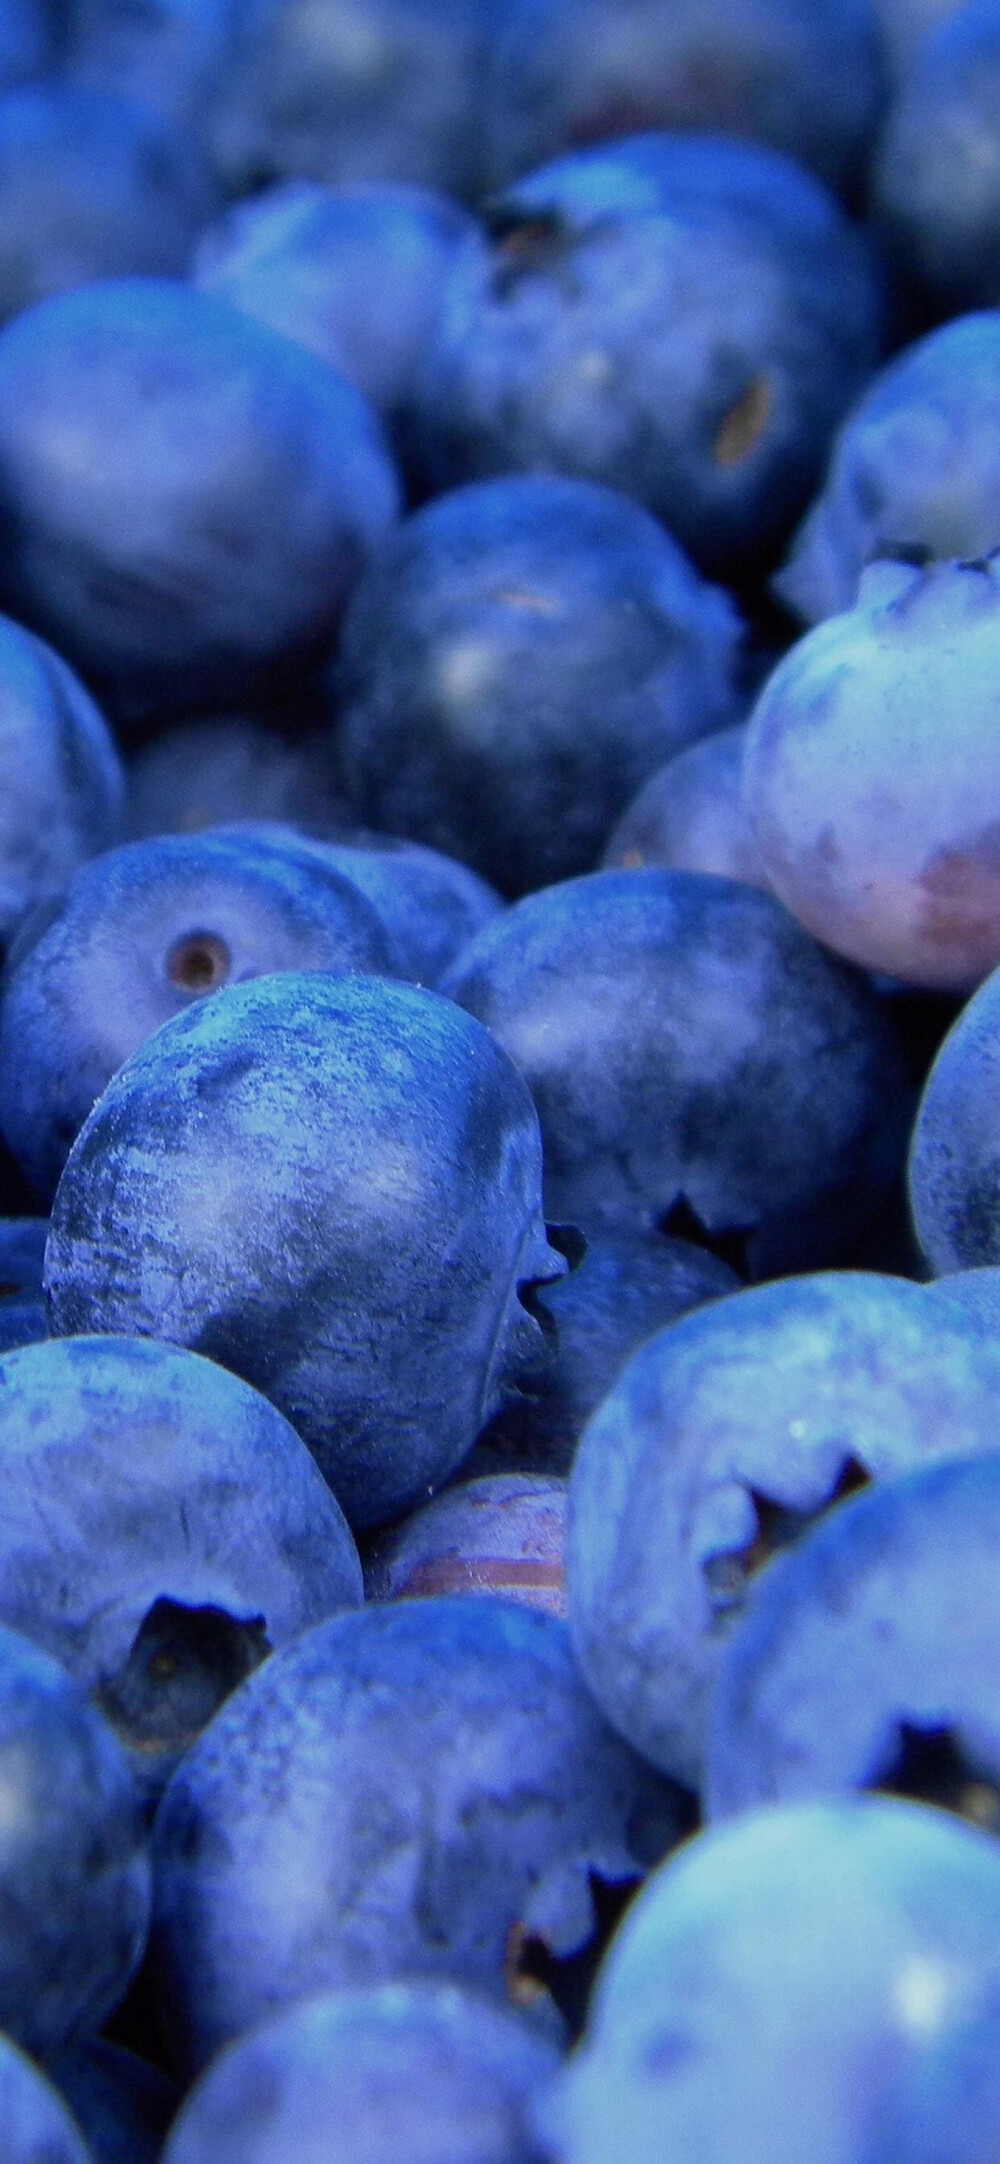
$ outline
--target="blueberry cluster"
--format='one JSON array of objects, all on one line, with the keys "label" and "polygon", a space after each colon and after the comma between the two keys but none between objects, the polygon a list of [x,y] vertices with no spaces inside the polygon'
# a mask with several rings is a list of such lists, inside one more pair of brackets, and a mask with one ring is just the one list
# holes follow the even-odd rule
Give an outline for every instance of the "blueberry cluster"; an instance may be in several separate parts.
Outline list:
[{"label": "blueberry cluster", "polygon": [[1000,0],[49,0],[0,0],[0,2164],[1000,2164]]}]

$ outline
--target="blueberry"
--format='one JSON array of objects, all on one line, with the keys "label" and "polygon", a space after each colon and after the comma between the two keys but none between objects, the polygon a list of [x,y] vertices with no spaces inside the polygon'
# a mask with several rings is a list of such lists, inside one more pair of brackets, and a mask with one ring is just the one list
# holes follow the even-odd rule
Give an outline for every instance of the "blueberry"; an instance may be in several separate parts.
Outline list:
[{"label": "blueberry", "polygon": [[929,1308],[924,1290],[902,1279],[844,1271],[785,1279],[717,1300],[653,1335],[628,1363],[584,1431],[571,1473],[567,1569],[571,1629],[585,1675],[610,1720],[656,1765],[696,1785],[700,1779],[710,1696],[723,1652],[771,1555],[801,1538],[838,1497],[927,1459],[995,1447],[1000,1344],[980,1341],[963,1316]]},{"label": "blueberry", "polygon": [[433,988],[467,942],[503,911],[500,895],[466,865],[441,851],[398,837],[355,827],[346,830],[343,838],[321,839],[273,822],[243,823],[241,831],[218,827],[216,833],[287,851],[331,869],[336,877],[349,880],[377,913],[387,940],[392,973]]},{"label": "blueberry", "polygon": [[956,319],[907,347],[878,374],[844,421],[836,439],[825,484],[795,538],[788,561],[773,583],[781,599],[808,623],[853,607],[864,565],[880,554],[911,550],[915,559],[977,559],[1000,542],[1000,453],[997,448],[1000,413],[1000,311],[985,311]]},{"label": "blueberry", "polygon": [[333,1992],[307,1999],[244,2035],[218,2058],[187,2099],[164,2154],[164,2164],[276,2164],[293,2151],[300,2164],[324,2164],[331,2156],[331,2128],[335,2128],[337,2164],[437,2164],[461,2158],[463,2164],[532,2164],[537,2154],[527,2126],[531,2101],[559,2065],[556,2047],[516,2016],[457,1986],[409,1980],[363,1990]]},{"label": "blueberry", "polygon": [[218,90],[241,11],[240,0],[144,0],[140,7],[123,7],[118,0],[74,0],[65,28],[64,71],[74,81],[135,98],[156,111],[189,125],[202,134]]},{"label": "blueberry", "polygon": [[679,1821],[676,1797],[606,1726],[579,1678],[562,1623],[506,1601],[440,1597],[372,1606],[311,1630],[266,1663],[230,1701],[178,1768],[160,1806],[155,1835],[156,1918],[153,1963],[174,2054],[198,2068],[224,2040],[309,1992],[423,1975],[479,1986],[493,1998],[538,1996],[531,1965],[541,1952],[570,1953],[592,1932],[594,1904],[588,1874],[632,1879],[664,1850]]},{"label": "blueberry", "polygon": [[565,1480],[553,1475],[502,1473],[461,1481],[370,1543],[365,1557],[365,1587],[367,1600],[399,1600],[454,1594],[514,1600],[561,1617],[566,1614],[564,1548],[567,1492]]},{"label": "blueberry", "polygon": [[489,1028],[525,1075],[537,1105],[544,1143],[546,1213],[550,1219],[609,1229],[682,1230],[670,1214],[683,1203],[710,1240],[739,1234],[749,1267],[758,1274],[837,1257],[900,1154],[899,1117],[910,1108],[892,1032],[869,985],[819,950],[770,895],[710,875],[644,870],[596,874],[530,895],[469,944],[441,986]]},{"label": "blueberry", "polygon": [[106,1720],[58,1664],[16,1632],[0,1626],[0,1791],[4,1836],[0,1883],[0,2025],[24,2048],[41,2057],[60,2050],[97,2027],[122,1996],[142,1952],[148,1925],[150,1874],[139,1795],[127,1758]]},{"label": "blueberry", "polygon": [[769,885],[742,796],[742,775],[747,726],[743,724],[713,733],[674,755],[653,773],[621,815],[606,845],[602,865],[608,869],[637,869],[645,866],[712,874],[768,889]]},{"label": "blueberry", "polygon": [[444,284],[454,258],[475,244],[476,227],[470,215],[439,191],[379,183],[337,189],[293,179],[239,202],[201,235],[191,268],[195,284],[307,347],[335,367],[373,402],[390,428],[401,456],[409,450],[414,384],[440,313]]},{"label": "blueberry", "polygon": [[591,867],[614,819],[646,776],[674,749],[732,718],[739,623],[729,599],[703,583],[662,527],[618,492],[563,478],[516,476],[451,492],[410,517],[379,553],[350,606],[332,684],[344,781],[359,818],[458,856],[509,895]]},{"label": "blueberry", "polygon": [[0,616],[0,941],[5,945],[14,926],[27,909],[47,901],[83,861],[116,842],[122,818],[123,774],[107,725],[77,677],[54,650],[13,621]]},{"label": "blueberry", "polygon": [[76,875],[34,943],[12,952],[0,1007],[0,1129],[40,1198],[50,1202],[72,1143],[101,1091],[119,1067],[163,1022],[219,988],[285,969],[378,972],[391,968],[389,944],[375,911],[348,879],[319,860],[287,858],[203,837],[163,836],[108,851]]},{"label": "blueberry", "polygon": [[[723,1260],[686,1239],[639,1231],[588,1228],[584,1254],[565,1277],[537,1290],[535,1309],[551,1318],[555,1342],[547,1345],[535,1366],[522,1371],[516,1391],[484,1432],[463,1471],[495,1472],[506,1466],[562,1474],[568,1473],[584,1425],[613,1385],[629,1356],[654,1332],[700,1304],[738,1289],[741,1280]],[[550,1237],[565,1238],[565,1232],[550,1226]]]},{"label": "blueberry", "polygon": [[126,717],[263,693],[276,676],[324,652],[361,563],[395,515],[398,489],[376,418],[359,393],[306,352],[207,295],[165,279],[125,278],[80,288],[28,308],[0,333],[0,512],[6,537],[1,584],[9,606],[53,640]]},{"label": "blueberry", "polygon": [[191,834],[223,823],[267,820],[285,822],[322,836],[353,829],[355,822],[335,783],[327,731],[286,732],[269,718],[236,713],[170,724],[133,752],[126,764],[125,832],[128,839],[174,832]]},{"label": "blueberry", "polygon": [[656,212],[677,204],[727,205],[752,222],[825,249],[836,237],[845,262],[853,253],[862,290],[870,280],[871,261],[866,240],[846,218],[832,191],[794,158],[759,141],[747,142],[733,134],[671,128],[610,136],[589,147],[571,150],[539,166],[512,174],[513,185],[488,199],[484,214],[501,236],[512,212],[544,219],[557,212],[576,220],[597,212]]},{"label": "blueberry", "polygon": [[5,1217],[0,1220],[0,1354],[43,1339],[49,1334],[43,1295],[43,1258],[48,1229],[47,1220],[39,1218]]},{"label": "blueberry", "polygon": [[364,836],[364,847],[334,840],[324,847],[324,858],[352,882],[375,908],[384,925],[399,974],[434,988],[466,943],[501,914],[503,905],[497,892],[467,866],[451,856],[415,842],[372,834]]},{"label": "blueberry", "polygon": [[95,2164],[158,2164],[166,2134],[179,2100],[175,2085],[164,2073],[127,2050],[98,2037],[58,2057],[49,2067],[50,2076],[67,2102],[87,2138]]},{"label": "blueberry", "polygon": [[231,192],[240,196],[288,174],[339,185],[370,180],[419,183],[461,196],[476,191],[481,160],[477,90],[484,22],[481,0],[325,0],[319,11],[306,0],[252,0],[235,12],[235,32],[209,113],[209,146]]},{"label": "blueberry", "polygon": [[722,1655],[707,1752],[707,1806],[711,1816],[726,1816],[760,1802],[821,1796],[853,1787],[877,1788],[925,1798],[1000,1832],[1000,1634],[994,1590],[1000,1523],[1000,1456],[995,1452],[920,1467],[850,1498],[760,1576],[738,1629]]},{"label": "blueberry", "polygon": [[758,203],[740,201],[723,172],[717,191],[690,188],[679,170],[649,210],[617,207],[617,189],[571,189],[559,165],[507,190],[491,209],[492,241],[457,260],[447,284],[440,329],[431,345],[419,397],[418,438],[430,480],[442,487],[511,471],[554,471],[614,485],[656,514],[704,572],[715,578],[755,577],[780,550],[818,483],[834,430],[880,357],[883,307],[881,281],[873,260],[831,203],[828,225],[763,214]]},{"label": "blueberry", "polygon": [[182,276],[198,231],[214,212],[218,195],[205,155],[195,138],[142,103],[53,77],[0,95],[0,320],[52,294],[93,280],[142,273]]},{"label": "blueberry", "polygon": [[589,2035],[542,2112],[550,2154],[562,2164],[659,2164],[662,2158],[684,2155],[769,2164],[807,2154],[815,2164],[901,2164],[990,2164],[996,2143],[970,2149],[964,2094],[951,2124],[935,2112],[941,2147],[892,2146],[893,2121],[901,2133],[940,2062],[975,2022],[994,2066],[1000,2037],[997,1941],[1000,1924],[1000,1859],[995,1844],[929,1810],[900,1802],[855,1800],[761,1811],[698,1838],[653,1874],[627,1917],[601,1971]]},{"label": "blueberry", "polygon": [[365,1527],[401,1512],[456,1468],[517,1371],[535,1355],[541,1332],[517,1296],[520,1283],[561,1273],[562,1261],[547,1244],[540,1212],[541,1154],[537,1123],[525,1084],[483,1028],[438,995],[374,978],[287,973],[221,992],[161,1028],[109,1084],[73,1147],[55,1199],[45,1276],[55,1330],[62,1335],[96,1330],[153,1336],[190,1347],[245,1376],[277,1404],[310,1445],[353,1525]]},{"label": "blueberry", "polygon": [[722,13],[709,0],[510,0],[494,31],[487,82],[489,159],[495,179],[517,175],[558,148],[608,140],[644,129],[708,129],[762,143],[796,157],[836,185],[854,181],[865,157],[882,100],[882,63],[874,14],[864,0],[841,0],[831,9],[820,0],[742,0]]},{"label": "blueberry", "polygon": [[997,172],[997,69],[1000,62],[1000,7],[995,0],[969,0],[950,10],[920,43],[895,93],[872,171],[872,206],[897,266],[911,279],[924,306],[940,313],[993,304],[1000,299],[997,255],[1000,238],[1000,183]]},{"label": "blueberry", "polygon": [[966,1324],[988,1338],[1000,1335],[1000,1269],[995,1265],[985,1265],[956,1271],[934,1281],[924,1288],[936,1307],[940,1300],[946,1301],[950,1309],[956,1309],[964,1317]]},{"label": "blueberry", "polygon": [[96,2164],[77,2123],[58,2092],[40,2069],[5,2036],[0,2035],[0,2121],[3,2127],[6,2164]]},{"label": "blueberry", "polygon": [[363,1595],[359,1558],[341,1512],[301,1441],[272,1405],[235,1376],[189,1352],[146,1340],[103,1337],[58,1339],[10,1353],[0,1361],[0,1459],[5,1505],[0,1541],[0,1618],[51,1654],[98,1701],[149,1786],[159,1782],[231,1689],[274,1647]]},{"label": "blueberry", "polygon": [[934,1275],[1000,1263],[1000,1101],[996,1081],[1000,1034],[1000,972],[995,970],[963,1009],[945,1038],[926,1083],[912,1136],[909,1169],[911,1203],[918,1241]]},{"label": "blueberry", "polygon": [[1000,646],[1000,560],[918,565],[898,562],[875,563],[864,577],[856,608],[819,626],[798,642],[769,678],[751,715],[744,767],[744,792],[764,868],[777,893],[805,927],[847,957],[915,984],[940,989],[971,990],[1000,959],[1000,763],[994,755],[995,677]]}]

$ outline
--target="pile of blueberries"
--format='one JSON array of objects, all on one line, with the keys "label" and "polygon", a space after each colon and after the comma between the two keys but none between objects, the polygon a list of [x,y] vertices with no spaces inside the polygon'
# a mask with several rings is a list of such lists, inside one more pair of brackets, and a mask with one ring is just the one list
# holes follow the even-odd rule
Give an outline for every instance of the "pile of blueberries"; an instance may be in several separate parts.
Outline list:
[{"label": "pile of blueberries", "polygon": [[1000,0],[0,0],[0,2164],[1000,2164]]}]

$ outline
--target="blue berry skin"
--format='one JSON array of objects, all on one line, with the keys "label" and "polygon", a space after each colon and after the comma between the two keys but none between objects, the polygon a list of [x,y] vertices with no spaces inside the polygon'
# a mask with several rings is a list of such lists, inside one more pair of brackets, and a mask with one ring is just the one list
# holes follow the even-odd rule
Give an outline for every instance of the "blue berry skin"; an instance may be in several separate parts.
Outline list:
[{"label": "blue berry skin", "polygon": [[1000,1264],[1000,1089],[997,1082],[1000,1053],[1000,970],[995,970],[959,1014],[945,1038],[927,1079],[913,1131],[909,1157],[909,1187],[913,1219],[920,1247],[933,1276]]},{"label": "blue berry skin", "polygon": [[51,647],[8,618],[0,617],[0,941],[5,945],[14,926],[26,910],[51,898],[80,864],[117,841],[122,823],[124,790],[122,769],[108,726],[76,675]]},{"label": "blue berry skin", "polygon": [[875,16],[864,0],[824,7],[821,0],[740,0],[723,14],[706,0],[514,0],[501,14],[491,47],[486,95],[489,161],[495,183],[509,180],[555,152],[651,129],[713,131],[763,144],[798,159],[836,187],[853,182],[867,153],[883,97],[882,65]]},{"label": "blue berry skin", "polygon": [[239,842],[242,838],[326,867],[338,878],[348,879],[379,917],[388,946],[392,973],[434,989],[464,946],[481,930],[500,915],[505,905],[496,890],[458,859],[417,842],[353,826],[345,828],[344,838],[323,838],[298,830],[290,823],[262,820],[217,828],[217,834]]},{"label": "blue berry skin", "polygon": [[94,280],[146,273],[182,276],[197,234],[217,208],[217,189],[199,141],[140,102],[53,78],[0,95],[0,320],[59,291]]},{"label": "blue berry skin", "polygon": [[350,880],[375,909],[389,939],[397,974],[434,989],[464,946],[504,911],[501,896],[472,870],[450,855],[415,842],[373,834],[364,835],[364,846],[334,841],[323,845],[323,859]]},{"label": "blue berry skin", "polygon": [[297,860],[207,837],[163,836],[109,850],[74,877],[44,930],[24,952],[15,944],[0,1002],[0,1130],[35,1191],[50,1204],[70,1148],[97,1098],[124,1060],[167,1020],[218,989],[284,970],[390,971],[391,952],[378,915],[352,882],[319,860]]},{"label": "blue berry skin", "polygon": [[724,204],[750,221],[821,249],[838,251],[843,274],[853,254],[856,267],[856,305],[868,311],[872,304],[872,259],[870,245],[855,224],[849,222],[833,192],[794,158],[760,142],[746,142],[731,134],[656,129],[609,138],[585,149],[576,149],[513,176],[513,185],[497,193],[486,205],[486,218],[503,230],[506,213],[544,218],[556,212],[575,221],[612,213],[646,213],[668,210],[679,202],[708,206]]},{"label": "blue berry skin", "polygon": [[[799,2154],[818,2164],[899,2164],[903,2157],[931,2164],[922,2147],[892,2147],[891,2124],[919,2099],[939,2058],[978,2021],[995,2063],[1000,2037],[998,1937],[1000,1930],[1000,1859],[995,1842],[937,1812],[895,1800],[850,1798],[835,1803],[764,1810],[698,1837],[652,1875],[629,1912],[600,1973],[588,2036],[560,2079],[543,2119],[553,2138],[544,2153],[562,2164],[660,2164],[666,2157],[741,2158],[748,2164],[789,2164]],[[961,2110],[933,2155],[934,2164],[989,2164],[996,2147],[970,2149]]]},{"label": "blue berry skin", "polygon": [[541,1938],[557,1955],[577,1949],[594,1927],[588,1871],[616,1880],[634,1876],[664,1851],[679,1822],[676,1793],[614,1737],[582,1684],[561,1622],[508,1602],[442,1597],[372,1606],[322,1625],[271,1659],[230,1701],[178,1768],[159,1808],[154,1843],[156,1922],[151,1960],[178,2063],[197,2069],[227,2039],[308,1992],[425,1976],[465,1983],[500,1999],[523,1988],[518,1965],[524,1934]]},{"label": "blue berry skin", "polygon": [[455,854],[509,896],[592,867],[613,821],[648,774],[674,749],[733,719],[739,624],[730,599],[701,580],[666,531],[619,492],[570,478],[519,475],[451,492],[412,515],[385,544],[352,598],[331,683],[343,779],[359,820]]},{"label": "blue berry skin", "polygon": [[184,1350],[134,1337],[59,1338],[10,1353],[0,1360],[0,1464],[5,1503],[0,1538],[0,1619],[53,1656],[97,1701],[146,1776],[159,1782],[231,1689],[270,1651],[342,1607],[358,1605],[363,1597],[360,1560],[342,1513],[301,1440],[267,1400],[227,1371]]},{"label": "blue berry skin", "polygon": [[318,12],[305,0],[251,0],[236,13],[236,30],[212,106],[207,134],[212,154],[232,195],[246,194],[288,174],[338,186],[371,181],[416,183],[460,197],[477,193],[481,164],[479,76],[485,12],[481,0],[326,0]]},{"label": "blue berry skin", "polygon": [[925,37],[963,4],[963,0],[875,0],[876,13],[887,54],[891,82],[895,85],[904,77]]},{"label": "blue berry skin", "polygon": [[9,2038],[0,2035],[0,2122],[3,2126],[5,2164],[103,2164],[86,2145],[79,2126],[51,2081]]},{"label": "blue berry skin", "polygon": [[11,1217],[0,1219],[0,1354],[48,1337],[48,1325],[43,1293],[43,1260],[49,1222],[42,1218]]},{"label": "blue berry skin", "polygon": [[56,1662],[14,1631],[0,1627],[0,1782],[5,1830],[0,1885],[0,2025],[22,2047],[43,2059],[97,2029],[122,1997],[144,1948],[150,1910],[150,1866],[139,1793],[126,1755],[103,1716]]},{"label": "blue berry skin", "polygon": [[856,607],[815,627],[792,648],[766,681],[750,718],[743,772],[743,793],[766,873],[781,900],[812,934],[858,964],[932,990],[968,992],[1000,961],[1000,757],[996,751],[995,688],[1000,652],[1000,555],[984,559],[919,565],[901,561],[872,564],[862,580]]},{"label": "blue berry skin", "polygon": [[706,1805],[710,1817],[724,1817],[763,1802],[811,1798],[855,1787],[910,1787],[929,1751],[954,1753],[946,1792],[957,1808],[1000,1828],[1000,1631],[995,1594],[997,1545],[1000,1540],[1000,1454],[992,1453],[919,1467],[848,1500],[763,1573],[721,1661],[706,1756]]},{"label": "blue berry skin", "polygon": [[240,0],[150,0],[140,9],[123,9],[116,0],[74,0],[66,28],[62,62],[65,75],[74,82],[133,98],[203,135],[238,19]]},{"label": "blue berry skin", "polygon": [[864,567],[872,558],[902,549],[937,559],[982,557],[1000,541],[1000,311],[984,311],[955,319],[910,345],[877,375],[839,429],[824,485],[797,534],[785,565],[772,583],[782,602],[809,624],[853,607]]},{"label": "blue berry skin", "polygon": [[457,260],[446,287],[440,330],[431,345],[419,398],[418,440],[430,480],[441,488],[503,472],[549,470],[614,485],[658,516],[706,574],[728,580],[758,573],[778,554],[820,480],[833,432],[881,357],[883,300],[875,259],[831,201],[826,223],[762,209],[765,176],[741,200],[724,167],[715,191],[665,167],[658,199],[646,209],[619,206],[620,186],[613,175],[603,200],[601,167],[583,161],[579,178],[558,163],[507,189],[490,208],[491,235]]},{"label": "blue berry skin", "polygon": [[152,740],[134,749],[126,761],[125,839],[141,839],[167,833],[193,833],[231,822],[285,822],[320,837],[352,832],[356,824],[336,785],[326,728],[287,733],[266,716],[236,713],[210,716],[166,726]]},{"label": "blue berry skin", "polygon": [[332,637],[358,568],[397,513],[398,487],[377,418],[358,392],[300,348],[178,280],[127,277],[80,288],[28,308],[0,333],[0,514],[6,540],[1,586],[8,606],[48,637],[95,683],[120,720],[251,695],[257,702],[280,673],[320,656]]},{"label": "blue berry skin", "polygon": [[487,1032],[438,995],[376,978],[288,974],[222,992],[160,1029],[109,1084],[73,1147],[56,1196],[46,1259],[46,1285],[55,1333],[108,1332],[152,1336],[202,1352],[252,1382],[282,1410],[310,1446],[353,1526],[368,1526],[402,1512],[457,1467],[520,1367],[536,1356],[542,1331],[518,1299],[519,1284],[561,1274],[564,1261],[548,1246],[541,1214],[541,1143],[528,1089]]},{"label": "blue berry skin", "polygon": [[334,2153],[341,2164],[451,2164],[538,2164],[528,2122],[531,2101],[559,2066],[559,2050],[518,2016],[453,1985],[408,1980],[363,1990],[333,1992],[307,1999],[245,2034],[221,2054],[188,2097],[164,2153],[163,2164],[276,2164],[293,2155],[300,2164],[327,2164]]},{"label": "blue berry skin", "polygon": [[712,874],[768,889],[769,885],[743,799],[742,776],[747,730],[746,723],[713,733],[674,755],[653,773],[620,817],[605,847],[602,869],[637,869],[647,866]]},{"label": "blue berry skin", "polygon": [[366,1598],[370,1601],[429,1598],[444,1594],[516,1601],[564,1619],[566,1610],[564,1555],[567,1483],[557,1476],[514,1472],[460,1480],[368,1544],[364,1562]]},{"label": "blue berry skin", "polygon": [[178,2090],[168,2076],[133,2053],[98,2037],[56,2058],[47,2070],[84,2132],[93,2155],[93,2164],[159,2164],[165,2138],[179,2101]]},{"label": "blue berry skin", "polygon": [[932,1300],[936,1311],[940,1300],[947,1301],[949,1309],[958,1309],[968,1326],[988,1338],[1000,1337],[1000,1268],[996,1265],[983,1265],[953,1272],[933,1281],[923,1289]]},{"label": "blue berry skin", "polygon": [[2,0],[0,7],[0,87],[5,90],[45,74],[54,63],[55,25],[52,12],[38,0]]},{"label": "blue berry skin", "polygon": [[943,314],[1000,302],[1000,190],[996,151],[996,77],[1000,54],[1000,7],[995,0],[970,0],[955,9],[922,41],[894,96],[872,169],[872,208],[897,267],[910,277],[925,307]]},{"label": "blue berry skin", "polygon": [[445,280],[455,258],[475,245],[477,229],[471,215],[446,196],[433,190],[374,183],[336,190],[293,179],[236,204],[201,234],[192,263],[193,283],[308,348],[339,371],[373,402],[403,450],[409,435],[414,383],[439,317]]},{"label": "blue berry skin", "polygon": [[701,1782],[710,1699],[721,1658],[771,1554],[800,1538],[845,1491],[940,1456],[995,1449],[1000,1346],[978,1338],[963,1316],[928,1307],[923,1289],[901,1278],[843,1271],[795,1277],[733,1294],[659,1331],[630,1361],[584,1431],[571,1472],[567,1568],[570,1625],[581,1666],[608,1718],[652,1763],[695,1786]]},{"label": "blue berry skin", "polygon": [[909,1104],[893,1033],[870,986],[822,952],[769,895],[713,876],[652,870],[598,873],[527,897],[470,944],[441,987],[489,1028],[524,1074],[537,1104],[545,1151],[545,1206],[548,1219],[604,1229],[653,1230],[683,1198],[709,1234],[744,1233],[750,1271],[762,1275],[824,1259],[816,1250],[843,1240],[898,1153],[897,1121]]},{"label": "blue berry skin", "polygon": [[553,1319],[556,1340],[536,1366],[521,1373],[517,1392],[486,1429],[463,1473],[496,1471],[505,1465],[563,1475],[569,1472],[584,1425],[611,1389],[630,1355],[653,1333],[704,1303],[738,1290],[741,1280],[723,1260],[684,1239],[639,1231],[588,1229],[585,1253],[564,1278],[539,1290],[536,1304]]}]

